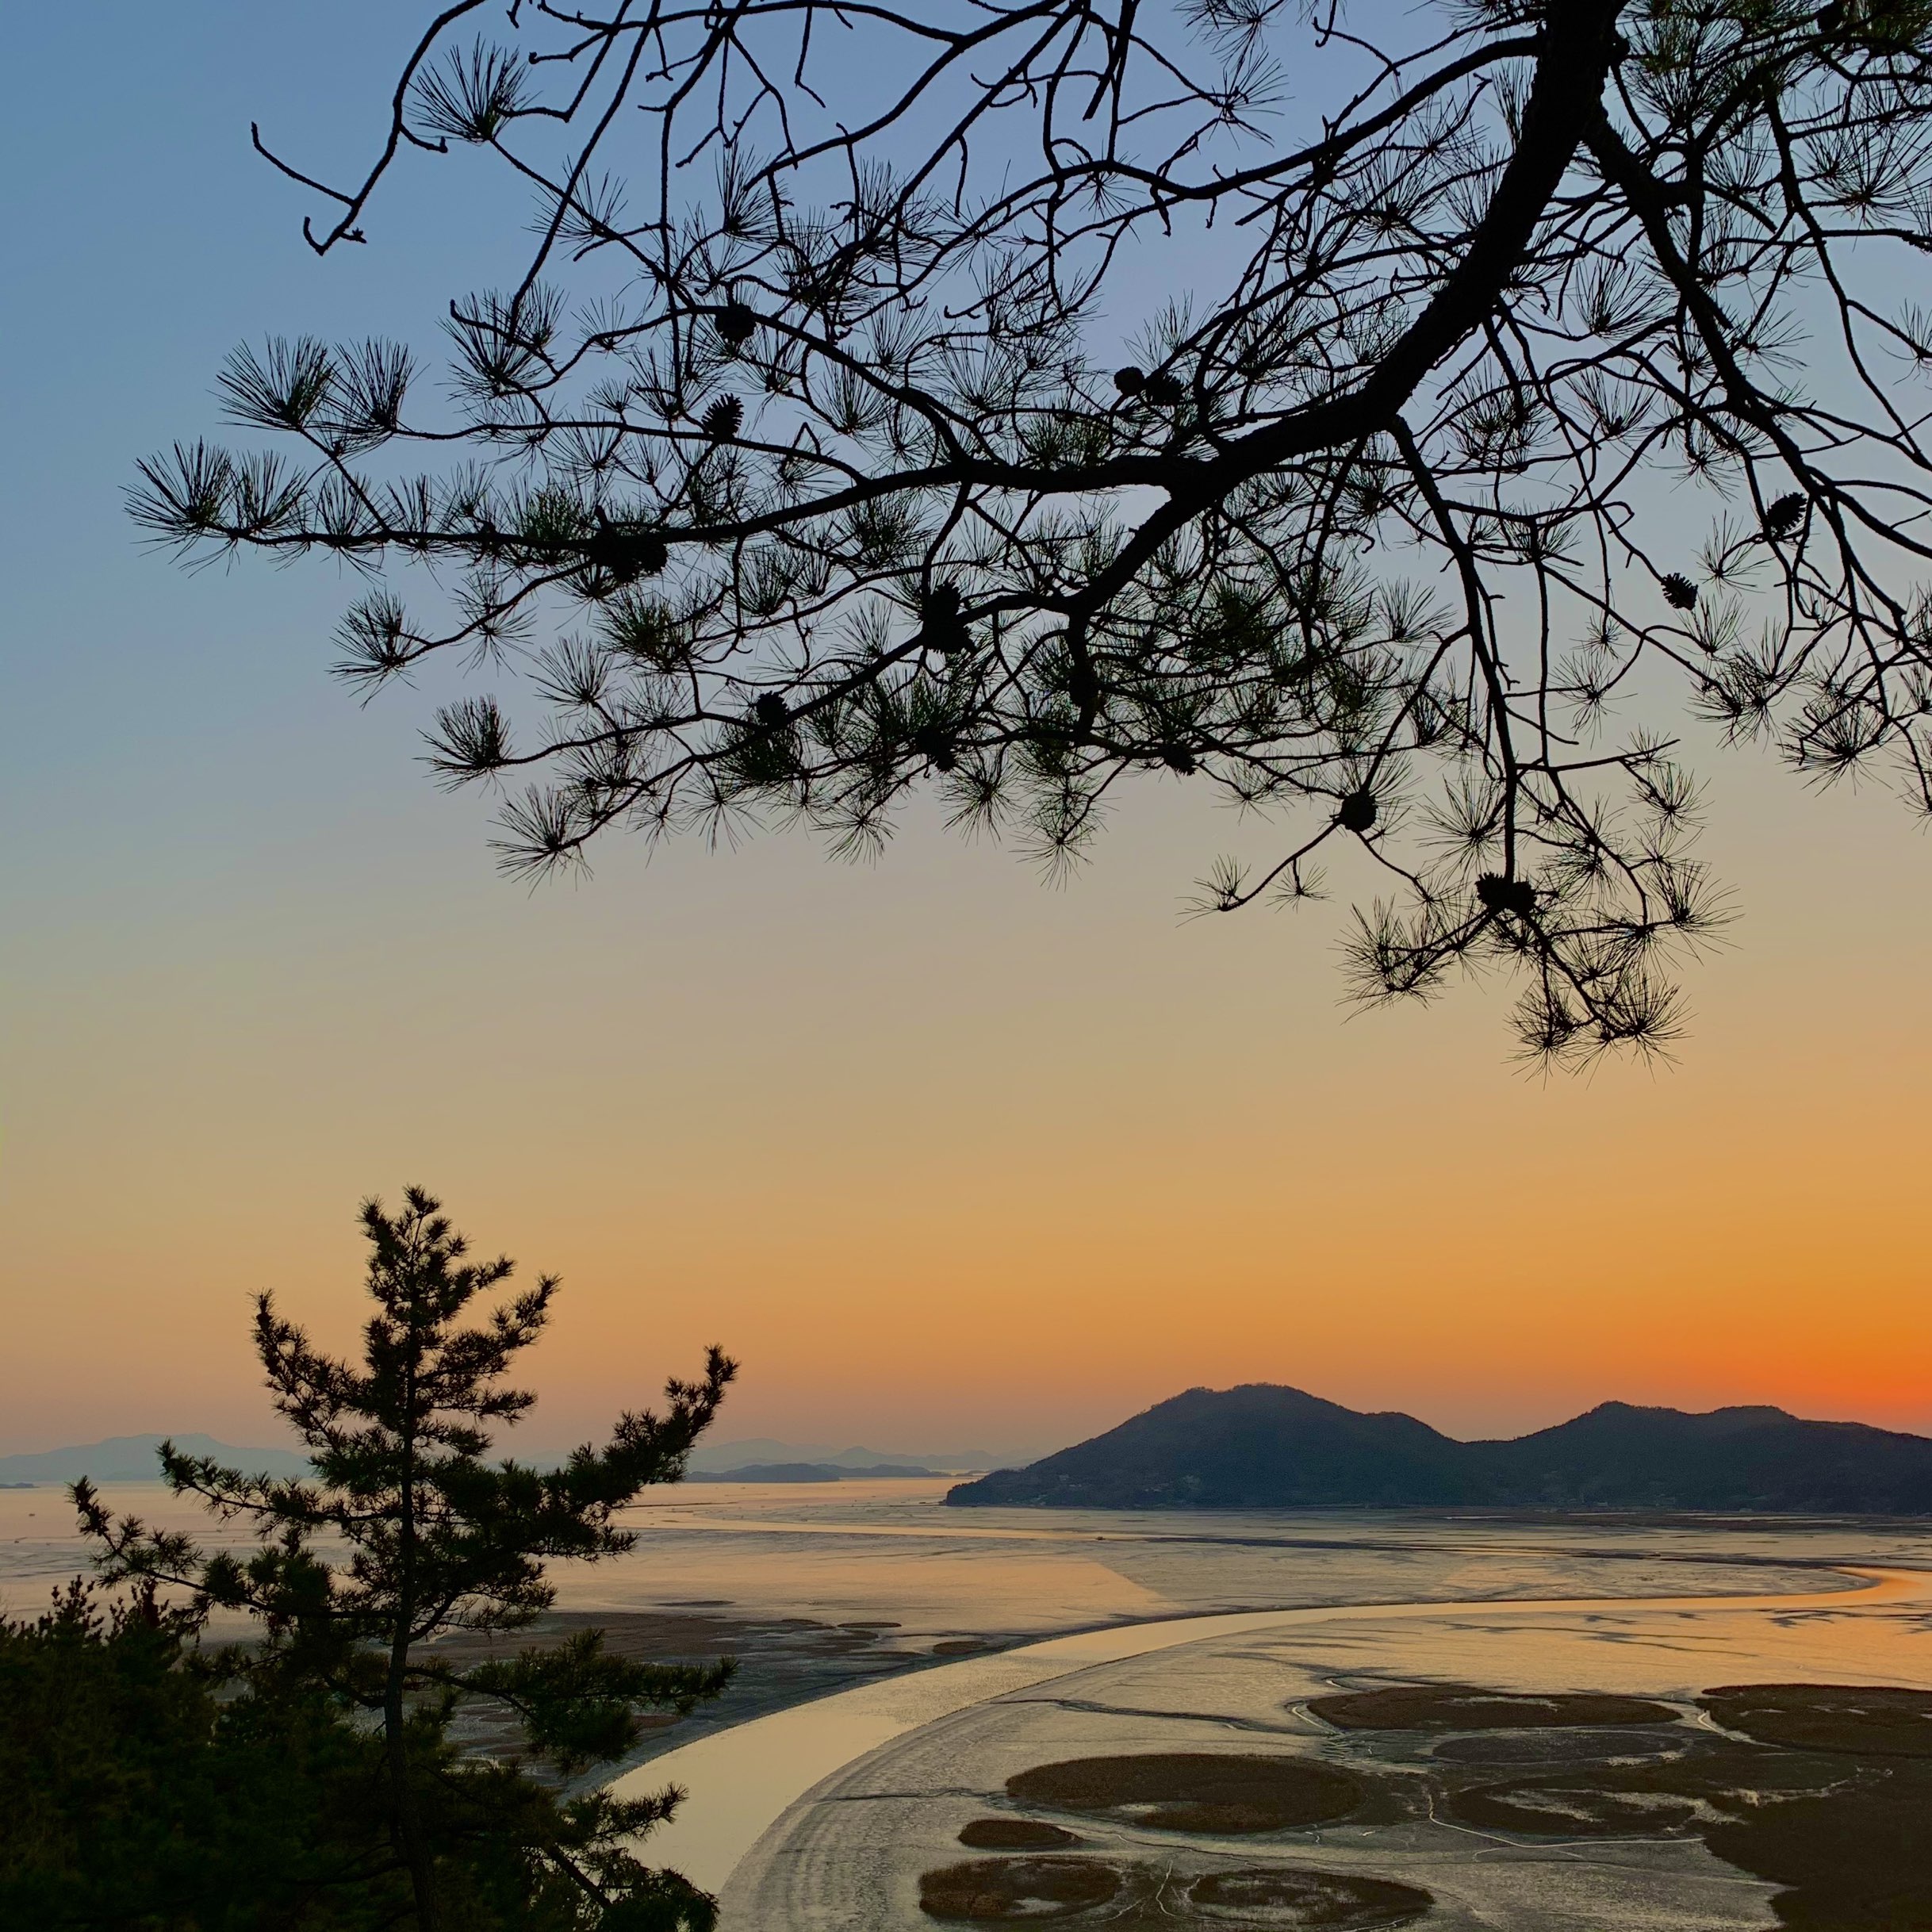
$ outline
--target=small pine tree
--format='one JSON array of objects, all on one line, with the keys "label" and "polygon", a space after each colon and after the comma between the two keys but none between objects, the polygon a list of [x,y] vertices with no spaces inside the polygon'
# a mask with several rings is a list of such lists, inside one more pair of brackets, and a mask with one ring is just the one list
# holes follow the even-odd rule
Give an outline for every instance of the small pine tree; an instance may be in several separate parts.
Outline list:
[{"label": "small pine tree", "polygon": [[599,1793],[565,1800],[516,1766],[461,1763],[447,1736],[454,1709],[465,1698],[489,1698],[514,1714],[533,1756],[567,1773],[620,1755],[639,1733],[638,1707],[684,1709],[723,1689],[731,1668],[645,1665],[609,1654],[599,1632],[465,1668],[425,1647],[451,1631],[498,1631],[527,1625],[554,1600],[544,1566],[552,1558],[593,1560],[628,1550],[635,1540],[613,1518],[645,1485],[678,1479],[692,1444],[713,1418],[735,1365],[714,1347],[700,1381],[668,1382],[665,1413],[625,1413],[604,1447],[581,1447],[555,1471],[485,1460],[495,1425],[516,1423],[535,1400],[502,1378],[544,1328],[558,1282],[547,1275],[471,1328],[457,1325],[468,1305],[511,1278],[510,1259],[475,1263],[431,1195],[412,1188],[393,1217],[374,1199],[362,1206],[373,1301],[360,1366],[320,1353],[264,1293],[257,1301],[254,1338],[277,1407],[310,1448],[312,1477],[299,1480],[247,1475],[163,1445],[162,1468],[170,1487],[255,1529],[252,1552],[204,1554],[189,1538],[111,1514],[85,1480],[73,1493],[107,1578],[185,1585],[197,1608],[242,1609],[259,1620],[263,1639],[239,1666],[262,1696],[322,1691],[376,1723],[382,1741],[388,1829],[411,1888],[420,1932],[450,1923],[703,1932],[714,1922],[714,1901],[675,1873],[646,1869],[624,1843],[671,1815],[678,1792],[622,1803]]}]

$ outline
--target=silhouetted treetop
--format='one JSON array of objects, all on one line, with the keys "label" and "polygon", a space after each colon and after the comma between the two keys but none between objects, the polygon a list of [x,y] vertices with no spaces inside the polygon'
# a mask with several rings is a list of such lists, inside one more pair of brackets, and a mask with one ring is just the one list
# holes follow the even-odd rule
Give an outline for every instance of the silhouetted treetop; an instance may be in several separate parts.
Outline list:
[{"label": "silhouetted treetop", "polygon": [[[508,1258],[476,1260],[432,1195],[412,1186],[393,1213],[371,1198],[361,1209],[371,1301],[359,1361],[324,1353],[263,1294],[256,1298],[254,1343],[274,1404],[308,1449],[312,1474],[303,1479],[254,1475],[161,1445],[163,1480],[247,1534],[240,1547],[204,1552],[185,1534],[114,1513],[86,1478],[72,1492],[105,1580],[184,1592],[193,1623],[215,1608],[249,1613],[259,1641],[220,1665],[271,1704],[306,1696],[380,1729],[381,1807],[412,1905],[386,1911],[378,1922],[478,1929],[539,1926],[574,1932],[711,1932],[715,1902],[676,1873],[650,1870],[635,1856],[636,1839],[673,1814],[682,1795],[674,1786],[633,1800],[596,1791],[562,1800],[511,1765],[458,1764],[447,1732],[460,1702],[490,1703],[516,1721],[527,1756],[568,1774],[622,1757],[639,1736],[641,1709],[688,1709],[723,1689],[732,1668],[642,1662],[608,1651],[600,1631],[477,1662],[454,1662],[436,1641],[454,1632],[504,1632],[529,1626],[555,1599],[548,1563],[621,1556],[637,1539],[616,1515],[647,1485],[681,1478],[690,1450],[716,1414],[736,1366],[713,1347],[700,1379],[667,1381],[662,1409],[623,1413],[604,1445],[582,1444],[553,1470],[486,1456],[497,1429],[525,1416],[535,1398],[504,1378],[546,1326],[558,1282],[546,1275],[476,1317],[471,1305],[504,1289],[515,1272]],[[513,1867],[509,1903],[488,1905],[471,1863],[483,1846]]]},{"label": "silhouetted treetop", "polygon": [[[1925,806],[1932,660],[1923,257],[1932,247],[1932,6],[1917,0],[1483,0],[1399,7],[1390,0],[926,0],[617,5],[599,12],[458,0],[430,21],[395,83],[393,119],[363,178],[337,187],[257,141],[322,207],[305,231],[320,252],[374,236],[388,174],[427,150],[485,149],[512,194],[535,198],[537,240],[509,286],[453,301],[441,381],[395,344],[278,341],[236,353],[220,381],[232,417],[286,439],[274,454],[184,446],[146,466],[136,514],[182,546],[334,550],[375,579],[341,628],[343,676],[374,687],[446,655],[485,676],[439,714],[432,757],[445,780],[503,785],[505,860],[539,869],[580,859],[599,834],[795,817],[863,848],[920,788],[1053,861],[1077,852],[1129,774],[1164,769],[1275,815],[1281,843],[1265,865],[1219,864],[1201,902],[1215,910],[1314,891],[1324,845],[1355,846],[1374,879],[1352,953],[1365,995],[1427,994],[1457,962],[1511,964],[1528,1045],[1558,1058],[1671,1034],[1669,959],[1713,924],[1675,732],[1689,716],[1775,742],[1798,771],[1824,780],[1881,757]],[[426,568],[422,613],[395,586],[406,564]]]}]

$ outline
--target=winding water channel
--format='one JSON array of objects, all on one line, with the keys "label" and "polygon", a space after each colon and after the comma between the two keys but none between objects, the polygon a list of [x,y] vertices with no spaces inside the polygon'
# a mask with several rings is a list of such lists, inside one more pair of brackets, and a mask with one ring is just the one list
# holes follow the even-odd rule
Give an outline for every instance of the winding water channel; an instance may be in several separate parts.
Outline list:
[{"label": "winding water channel", "polygon": [[[650,1855],[723,1896],[727,1927],[759,1922],[765,1932],[785,1932],[803,1919],[772,1916],[772,1876],[814,1806],[865,1761],[951,1719],[997,1704],[1038,1705],[1044,1685],[1059,1708],[1079,1708],[1081,1685],[1128,1661],[1259,1639],[1305,1650],[1329,1669],[1338,1661],[1356,1676],[1413,1673],[1421,1677],[1462,1675],[1474,1652],[1488,1651],[1482,1682],[1551,1681],[1660,1691],[1739,1674],[1817,1673],[1819,1651],[1835,1658],[1838,1681],[1923,1681],[1932,1662],[1915,1606],[1932,1601],[1932,1573],[1846,1566],[1831,1587],[1799,1593],[1328,1604],[1168,1619],[1066,1635],[861,1686],[764,1717],[668,1753],[618,1780],[613,1789],[629,1796],[675,1782],[689,1794],[678,1819],[651,1841]],[[1926,1655],[1876,1656],[1863,1637],[1845,1642],[1849,1613],[1911,1612],[1865,1625],[1867,1631],[1919,1631]],[[1340,1658],[1336,1640],[1346,1631],[1354,1654]]]}]

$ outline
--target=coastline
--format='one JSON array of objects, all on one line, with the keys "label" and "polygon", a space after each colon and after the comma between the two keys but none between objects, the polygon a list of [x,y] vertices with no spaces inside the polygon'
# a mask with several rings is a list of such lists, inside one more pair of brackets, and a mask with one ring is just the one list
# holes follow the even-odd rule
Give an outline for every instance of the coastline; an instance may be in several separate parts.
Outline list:
[{"label": "coastline", "polygon": [[818,1788],[887,1745],[960,1712],[1111,1664],[1222,1639],[1328,1624],[1408,1625],[1459,1620],[1477,1612],[1485,1619],[1678,1616],[1735,1612],[1758,1615],[1869,1608],[1932,1597],[1932,1567],[1926,1570],[1824,1566],[1843,1580],[1837,1589],[1726,1596],[1442,1600],[1290,1606],[1158,1620],[1064,1635],[802,1703],[650,1758],[608,1781],[609,1789],[631,1796],[674,1782],[688,1794],[680,1814],[650,1840],[649,1855],[714,1892],[726,1886],[760,1841]]}]

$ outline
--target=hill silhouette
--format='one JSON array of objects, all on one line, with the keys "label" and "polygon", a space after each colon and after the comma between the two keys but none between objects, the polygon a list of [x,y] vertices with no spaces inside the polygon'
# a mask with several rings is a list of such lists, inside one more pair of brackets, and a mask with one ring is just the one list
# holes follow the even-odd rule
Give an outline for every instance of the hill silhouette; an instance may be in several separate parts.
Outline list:
[{"label": "hill silhouette", "polygon": [[[113,1437],[89,1444],[67,1446],[46,1451],[0,1456],[0,1482],[11,1487],[71,1482],[84,1477],[97,1482],[159,1482],[162,1479],[157,1451],[165,1436],[157,1433]],[[229,1444],[202,1434],[178,1432],[172,1438],[178,1448],[190,1455],[212,1457],[224,1465],[279,1477],[305,1477],[311,1472],[309,1458],[289,1448],[246,1447]]]},{"label": "hill silhouette", "polygon": [[1190,1390],[1095,1437],[1019,1470],[1002,1470],[950,1490],[949,1504],[1117,1508],[1404,1507],[1455,1505],[1751,1511],[1785,1513],[1932,1514],[1932,1439],[1853,1423],[1806,1420],[1773,1407],[1733,1407],[1700,1413],[1608,1401],[1566,1423],[1511,1440],[1461,1442],[1399,1412],[1363,1413],[1286,1386],[1255,1383],[1225,1390]]},{"label": "hill silhouette", "polygon": [[818,1483],[886,1478],[933,1478],[946,1473],[922,1465],[886,1463],[856,1465],[831,1462],[784,1462],[769,1464],[746,1464],[722,1470],[713,1470],[688,1471],[686,1481],[700,1483]]}]

